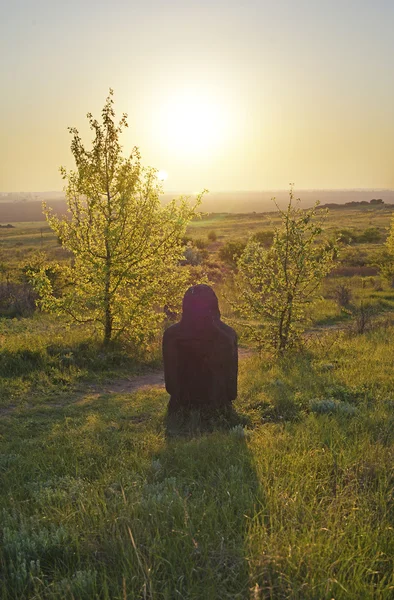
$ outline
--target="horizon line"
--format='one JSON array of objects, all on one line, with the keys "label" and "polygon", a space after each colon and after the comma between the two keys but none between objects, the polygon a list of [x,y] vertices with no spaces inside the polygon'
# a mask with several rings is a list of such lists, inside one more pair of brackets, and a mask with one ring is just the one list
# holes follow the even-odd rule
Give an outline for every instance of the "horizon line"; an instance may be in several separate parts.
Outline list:
[{"label": "horizon line", "polygon": [[[344,192],[349,191],[370,192],[368,191],[394,192],[394,188],[384,188],[380,187],[364,188],[357,188],[353,187],[345,188],[320,188],[316,187],[310,188],[301,188],[293,187],[293,190],[308,192]],[[239,193],[256,193],[279,192],[289,192],[289,188],[267,188],[263,189],[256,189],[214,190],[208,190],[207,193],[224,193],[228,194]],[[8,194],[48,194],[52,193],[61,194],[65,194],[65,190],[19,190],[17,191],[0,191],[1,195]],[[169,190],[163,192],[163,195],[173,194],[184,195],[196,195],[202,192],[190,191]]]}]

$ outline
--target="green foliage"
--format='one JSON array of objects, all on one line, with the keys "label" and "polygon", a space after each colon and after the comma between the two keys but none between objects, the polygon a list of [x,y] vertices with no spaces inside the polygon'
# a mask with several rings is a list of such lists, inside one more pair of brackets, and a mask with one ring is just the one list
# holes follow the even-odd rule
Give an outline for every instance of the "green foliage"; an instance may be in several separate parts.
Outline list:
[{"label": "green foliage", "polygon": [[354,317],[354,321],[353,325],[355,333],[359,334],[363,334],[371,328],[373,317],[377,314],[376,306],[369,302],[364,302],[363,299],[360,303],[352,308],[352,312]]},{"label": "green foliage", "polygon": [[341,264],[348,266],[355,267],[360,267],[365,266],[369,263],[368,253],[366,250],[358,248],[351,247],[347,247],[342,249],[341,248],[340,259]]},{"label": "green foliage", "polygon": [[[170,422],[166,417],[167,394],[155,388],[131,393],[86,388],[64,395],[62,403],[42,397],[34,407],[26,403],[0,416],[0,509],[2,528],[0,550],[0,597],[5,600],[78,600],[126,598],[172,600],[178,596],[185,600],[210,599],[350,599],[391,598],[394,584],[393,491],[394,395],[394,372],[392,366],[393,327],[385,327],[362,336],[350,337],[333,332],[320,333],[305,352],[275,360],[254,356],[240,361],[239,395],[233,416],[204,421],[199,414]],[[37,330],[37,344],[41,342],[41,332]]]},{"label": "green foliage", "polygon": [[163,319],[161,307],[179,304],[188,276],[187,270],[177,267],[183,256],[182,241],[187,225],[196,212],[201,196],[192,208],[184,197],[179,202],[173,201],[162,208],[159,197],[162,191],[155,169],[141,167],[139,151],[136,147],[128,158],[123,157],[119,138],[123,128],[127,126],[126,114],[116,125],[111,89],[102,112],[102,125],[88,113],[89,124],[95,135],[91,150],[86,150],[76,128],[69,128],[72,138],[71,149],[77,169],[68,173],[62,168],[63,178],[68,181],[67,192],[68,216],[60,219],[45,207],[46,218],[62,245],[72,253],[71,265],[53,265],[53,272],[60,271],[67,284],[60,297],[54,293],[53,282],[45,269],[30,272],[41,299],[40,304],[44,310],[67,315],[72,319],[82,323],[91,322],[97,327],[106,343],[121,336],[139,347],[147,345],[156,333]]},{"label": "green foliage", "polygon": [[219,259],[233,267],[236,267],[238,260],[244,251],[247,244],[239,240],[229,240],[220,248],[219,253]]},{"label": "green foliage", "polygon": [[352,291],[348,284],[339,283],[334,290],[334,297],[339,307],[348,308],[351,302],[352,298]]},{"label": "green foliage", "polygon": [[375,252],[374,261],[376,265],[379,269],[380,273],[384,279],[388,282],[391,287],[394,287],[394,217],[392,217],[391,225],[388,236],[386,240],[385,247],[381,249],[376,253]]},{"label": "green foliage", "polygon": [[301,323],[306,319],[305,308],[315,298],[317,290],[322,280],[332,269],[336,250],[334,244],[321,242],[322,234],[322,218],[316,219],[316,207],[306,211],[293,205],[294,195],[291,187],[289,203],[285,211],[279,210],[282,226],[275,229],[272,246],[267,250],[252,238],[238,262],[239,274],[236,282],[239,294],[239,311],[246,318],[258,320],[259,327],[253,327],[253,335],[260,343],[267,344],[276,352],[282,353],[294,344],[297,339]]},{"label": "green foliage", "polygon": [[189,242],[186,247],[184,251],[184,259],[188,265],[197,266],[203,262],[204,258],[204,251],[200,250],[196,247],[190,242]]},{"label": "green foliage", "polygon": [[369,227],[361,233],[358,237],[358,242],[361,243],[377,243],[381,241],[382,237],[381,233],[377,227]]},{"label": "green foliage", "polygon": [[193,240],[193,244],[197,249],[201,250],[205,250],[207,245],[207,244],[203,239],[197,238]]},{"label": "green foliage", "polygon": [[382,237],[380,230],[376,227],[370,227],[361,232],[352,229],[342,229],[338,231],[338,237],[339,241],[345,244],[373,243],[377,243],[381,241]]},{"label": "green foliage", "polygon": [[212,231],[209,231],[208,235],[207,235],[209,242],[215,242],[217,239],[217,235],[215,231],[214,230],[210,230]]},{"label": "green foliage", "polygon": [[272,245],[274,238],[274,231],[272,230],[263,230],[257,232],[252,236],[252,240],[266,247],[268,247]]},{"label": "green foliage", "polygon": [[386,241],[386,246],[390,254],[393,258],[394,261],[394,217],[393,215],[391,222],[391,224],[390,229],[388,237]]}]

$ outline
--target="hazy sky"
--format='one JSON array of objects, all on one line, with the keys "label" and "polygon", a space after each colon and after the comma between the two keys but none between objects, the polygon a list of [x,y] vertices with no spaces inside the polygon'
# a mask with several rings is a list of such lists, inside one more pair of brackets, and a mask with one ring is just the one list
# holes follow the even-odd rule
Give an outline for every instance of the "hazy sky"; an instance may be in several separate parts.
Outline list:
[{"label": "hazy sky", "polygon": [[63,184],[58,173],[59,165],[73,166],[67,126],[78,126],[87,142],[92,138],[84,117],[89,110],[98,117],[110,87],[114,88],[116,111],[129,114],[129,128],[122,137],[125,151],[138,144],[144,163],[168,171],[167,190],[249,190],[285,188],[291,180],[299,188],[394,187],[394,0],[255,0],[231,1],[143,0],[139,1],[107,0],[0,0],[0,191],[41,190],[61,189]]}]

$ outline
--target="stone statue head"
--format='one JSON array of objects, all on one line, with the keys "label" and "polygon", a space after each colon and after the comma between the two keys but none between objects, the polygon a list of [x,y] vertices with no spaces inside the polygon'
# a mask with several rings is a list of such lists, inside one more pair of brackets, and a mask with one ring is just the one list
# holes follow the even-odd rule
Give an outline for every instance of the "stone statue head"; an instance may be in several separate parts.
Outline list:
[{"label": "stone statue head", "polygon": [[218,302],[218,299],[214,291],[210,286],[204,284],[200,284],[191,287],[187,290],[184,296],[183,301],[182,324],[191,326],[220,320],[220,314]]}]

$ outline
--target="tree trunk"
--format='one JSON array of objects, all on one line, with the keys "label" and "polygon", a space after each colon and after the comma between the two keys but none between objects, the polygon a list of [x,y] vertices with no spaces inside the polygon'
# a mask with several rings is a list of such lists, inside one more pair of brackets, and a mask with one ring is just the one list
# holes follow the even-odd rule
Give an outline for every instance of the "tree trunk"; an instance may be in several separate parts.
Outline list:
[{"label": "tree trunk", "polygon": [[104,344],[106,346],[110,343],[112,336],[112,313],[110,304],[109,297],[105,299],[105,323]]},{"label": "tree trunk", "polygon": [[285,348],[284,336],[283,332],[285,313],[285,311],[282,311],[281,315],[280,315],[278,331],[278,350],[279,354],[282,354]]},{"label": "tree trunk", "polygon": [[106,346],[110,343],[112,336],[113,317],[112,312],[111,299],[110,295],[111,275],[111,257],[109,244],[107,238],[105,243],[106,247],[106,263],[105,284],[104,301],[105,321],[104,344]]}]

